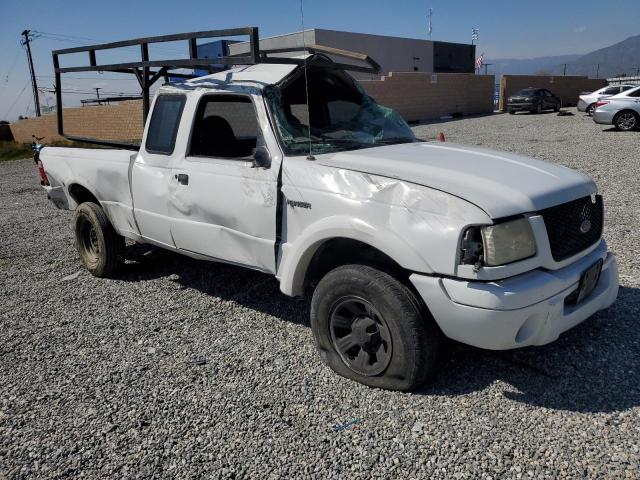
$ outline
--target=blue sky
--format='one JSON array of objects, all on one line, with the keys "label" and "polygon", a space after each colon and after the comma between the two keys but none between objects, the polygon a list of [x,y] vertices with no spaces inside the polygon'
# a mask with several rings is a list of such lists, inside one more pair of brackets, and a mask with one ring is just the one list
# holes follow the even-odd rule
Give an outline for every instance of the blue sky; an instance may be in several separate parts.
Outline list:
[{"label": "blue sky", "polygon": [[[488,58],[518,58],[588,52],[611,44],[640,33],[640,11],[638,0],[569,0],[541,1],[419,0],[304,0],[305,28],[324,28],[419,38],[427,38],[426,12],[430,6],[433,10],[433,40],[469,42],[472,27],[480,28],[479,52],[485,52]],[[260,26],[261,37],[300,30],[300,0],[171,1],[115,0],[97,2],[88,0],[2,0],[0,19],[0,119],[14,119],[19,115],[34,114],[25,53],[19,44],[20,32],[26,28],[50,34],[34,40],[32,45],[36,72],[45,88],[53,83],[50,50],[77,45],[78,39],[62,39],[61,35],[108,41],[142,36],[251,25]],[[132,91],[136,83],[125,81],[110,81],[106,76],[100,81],[75,80],[74,88],[102,86],[105,91]]]}]

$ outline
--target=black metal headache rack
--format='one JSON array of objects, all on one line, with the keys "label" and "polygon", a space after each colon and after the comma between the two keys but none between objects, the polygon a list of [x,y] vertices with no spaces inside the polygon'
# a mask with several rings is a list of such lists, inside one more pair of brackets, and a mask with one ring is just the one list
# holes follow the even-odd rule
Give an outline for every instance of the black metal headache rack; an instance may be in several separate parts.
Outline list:
[{"label": "black metal headache rack", "polygon": [[[260,50],[259,43],[258,27],[243,27],[230,29],[203,31],[139,38],[114,42],[56,50],[52,52],[55,75],[57,117],[58,133],[66,139],[102,145],[130,148],[136,145],[114,141],[68,135],[64,133],[62,101],[62,74],[76,72],[110,72],[134,74],[141,88],[143,115],[145,123],[150,109],[150,88],[162,77],[168,83],[169,77],[186,79],[198,77],[198,75],[176,71],[179,70],[196,68],[213,71],[212,66],[251,65],[262,63],[315,66],[377,74],[381,67],[371,58],[365,54],[318,45],[310,45],[278,49]],[[242,54],[211,58],[198,58],[197,47],[197,39],[248,36],[248,52]],[[161,43],[183,41],[188,42],[189,58],[150,60],[148,46]],[[140,46],[140,61],[111,64],[97,63],[96,51],[135,47]],[[60,67],[60,56],[87,52],[89,64],[69,67]],[[269,56],[305,51],[312,55],[307,58],[277,57]],[[359,62],[359,64],[336,62],[329,57],[334,57]]]}]

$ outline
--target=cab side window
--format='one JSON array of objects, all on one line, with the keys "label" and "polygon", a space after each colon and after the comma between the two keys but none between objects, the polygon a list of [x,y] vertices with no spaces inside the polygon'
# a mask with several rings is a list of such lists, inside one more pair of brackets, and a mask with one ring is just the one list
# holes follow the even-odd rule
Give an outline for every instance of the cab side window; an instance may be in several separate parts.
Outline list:
[{"label": "cab side window", "polygon": [[246,159],[252,157],[257,144],[258,134],[258,126],[255,109],[251,100],[248,96],[226,94],[206,96],[202,98],[199,104],[192,133],[189,155],[202,157],[233,158]]},{"label": "cab side window", "polygon": [[177,133],[186,99],[184,95],[165,94],[160,96],[156,99],[148,130],[145,147],[148,152],[153,153],[167,155],[171,155],[175,147]]}]

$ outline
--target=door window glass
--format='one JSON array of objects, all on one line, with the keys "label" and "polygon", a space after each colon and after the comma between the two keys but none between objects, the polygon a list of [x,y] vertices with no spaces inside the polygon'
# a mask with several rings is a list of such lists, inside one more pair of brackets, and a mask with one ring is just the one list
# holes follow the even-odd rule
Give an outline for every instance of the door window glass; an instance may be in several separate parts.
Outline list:
[{"label": "door window glass", "polygon": [[252,157],[257,144],[258,132],[258,126],[255,109],[250,98],[245,96],[229,95],[220,95],[216,96],[205,96],[201,101],[197,112],[192,134],[190,150],[189,154],[193,156],[231,158],[243,158]]}]

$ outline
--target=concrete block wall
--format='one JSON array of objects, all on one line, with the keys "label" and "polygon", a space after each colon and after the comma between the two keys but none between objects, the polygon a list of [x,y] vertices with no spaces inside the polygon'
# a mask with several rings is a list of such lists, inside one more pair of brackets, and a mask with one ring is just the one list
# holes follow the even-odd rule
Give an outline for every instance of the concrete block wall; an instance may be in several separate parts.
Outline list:
[{"label": "concrete block wall", "polygon": [[[393,72],[377,80],[360,80],[364,88],[378,103],[394,109],[408,121],[415,121],[433,119],[458,112],[467,115],[493,112],[493,100],[494,76],[449,73],[443,74],[435,74],[416,72],[399,73]],[[140,140],[143,133],[142,110],[140,101],[127,101],[115,105],[71,108],[64,109],[64,126],[66,134],[71,135],[122,141]],[[46,138],[45,142],[60,141],[65,140],[57,134],[56,115],[47,115],[42,117],[16,121],[11,126],[11,131],[16,141],[27,143],[31,142],[31,134]]]},{"label": "concrete block wall", "polygon": [[[141,101],[134,100],[122,102],[114,105],[68,108],[64,108],[64,129],[66,134],[71,135],[122,141],[141,140],[143,131],[142,108]],[[57,127],[56,114],[39,117],[35,117],[23,120],[19,120],[10,126],[14,138],[17,142],[30,143],[32,134],[40,137],[46,137],[45,142],[60,141],[65,140],[57,134]]]},{"label": "concrete block wall", "polygon": [[415,121],[435,119],[458,112],[467,115],[474,114],[491,113],[494,108],[493,100],[494,82],[494,75],[456,74],[458,73],[434,74],[415,72],[392,72],[378,80],[361,80],[360,82],[366,91],[380,104],[395,109],[406,121]]},{"label": "concrete block wall", "polygon": [[607,85],[606,79],[593,79],[583,76],[553,76],[531,75],[503,75],[501,79],[500,88],[499,106],[500,110],[504,110],[507,98],[522,89],[529,87],[546,88],[562,99],[563,106],[576,106],[579,94],[584,91],[593,91],[598,89]]}]

